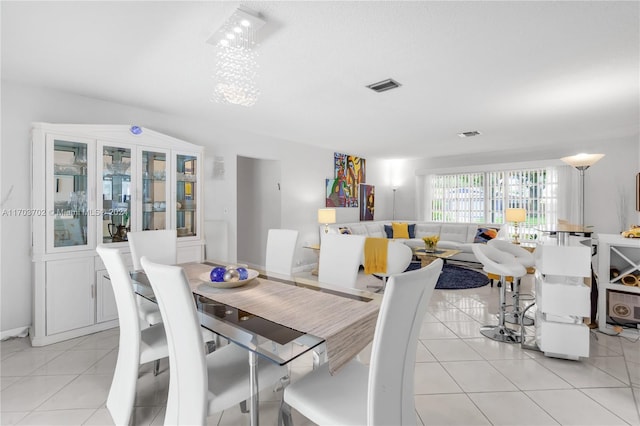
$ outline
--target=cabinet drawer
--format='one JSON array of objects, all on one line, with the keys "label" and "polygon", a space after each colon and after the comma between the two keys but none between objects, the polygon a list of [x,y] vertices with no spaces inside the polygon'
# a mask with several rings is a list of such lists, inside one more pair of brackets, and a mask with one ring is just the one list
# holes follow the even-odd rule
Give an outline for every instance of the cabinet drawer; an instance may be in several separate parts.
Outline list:
[{"label": "cabinet drawer", "polygon": [[589,317],[591,308],[590,305],[590,287],[582,283],[578,284],[570,284],[558,282],[549,282],[539,275],[536,275],[536,301],[537,309],[541,312],[559,315],[563,315],[583,317]]},{"label": "cabinet drawer", "polygon": [[571,324],[547,321],[539,311],[536,315],[536,341],[539,348],[548,355],[567,355],[572,358],[589,356],[589,330],[588,326],[582,323],[578,324]]},{"label": "cabinet drawer", "polygon": [[543,244],[538,245],[534,253],[536,269],[546,275],[572,276],[587,277],[591,277],[591,248],[586,246],[561,246]]}]

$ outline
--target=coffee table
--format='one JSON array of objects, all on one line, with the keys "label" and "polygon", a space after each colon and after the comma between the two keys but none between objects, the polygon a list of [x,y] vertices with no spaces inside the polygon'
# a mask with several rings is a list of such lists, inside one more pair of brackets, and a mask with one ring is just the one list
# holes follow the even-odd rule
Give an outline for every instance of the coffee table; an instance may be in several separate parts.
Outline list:
[{"label": "coffee table", "polygon": [[461,252],[461,250],[451,249],[437,249],[433,252],[428,252],[424,249],[414,249],[413,253],[421,262],[421,268],[431,263],[440,257],[445,264],[447,259]]}]

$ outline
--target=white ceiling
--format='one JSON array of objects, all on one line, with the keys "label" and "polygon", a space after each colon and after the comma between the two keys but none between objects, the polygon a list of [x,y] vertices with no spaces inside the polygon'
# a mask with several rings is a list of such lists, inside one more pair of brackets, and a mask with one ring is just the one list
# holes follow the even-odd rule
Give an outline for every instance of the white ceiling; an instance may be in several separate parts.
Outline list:
[{"label": "white ceiling", "polygon": [[[171,114],[202,118],[214,124],[366,156],[405,157],[445,156],[472,153],[553,148],[563,144],[577,147],[586,142],[639,134],[640,94],[640,3],[636,1],[576,2],[370,2],[358,1],[242,2],[244,6],[259,12],[267,22],[260,35],[260,101],[252,108],[211,103],[214,47],[204,42],[240,4],[235,2],[138,1],[134,2],[2,2],[2,79],[58,89]],[[390,77],[402,83],[401,89],[375,94],[364,86]],[[458,138],[457,132],[479,130],[483,135],[466,139]]]}]

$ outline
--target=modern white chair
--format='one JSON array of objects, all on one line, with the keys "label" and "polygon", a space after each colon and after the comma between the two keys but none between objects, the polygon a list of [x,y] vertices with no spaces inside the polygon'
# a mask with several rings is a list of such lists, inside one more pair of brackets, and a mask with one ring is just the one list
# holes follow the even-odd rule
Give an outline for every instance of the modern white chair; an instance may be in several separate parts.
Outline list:
[{"label": "modern white chair", "polygon": [[293,260],[298,237],[298,231],[286,229],[269,229],[267,239],[265,268],[266,272],[279,275],[285,278],[290,278],[292,275]]},{"label": "modern white chair", "polygon": [[[514,256],[516,261],[526,268],[534,267],[535,263],[534,254],[518,245],[512,244],[509,240],[493,239],[486,243],[487,244],[500,250],[511,254]],[[520,291],[520,277],[512,277],[512,290],[513,308],[511,312],[506,313],[504,321],[515,324],[520,324],[526,326],[534,325],[534,320],[531,318],[523,317],[520,305],[521,296]]]},{"label": "modern white chair", "polygon": [[360,235],[328,234],[323,234],[320,249],[318,273],[318,281],[322,283],[339,286],[353,288],[356,284],[359,268],[362,262],[365,237]]},{"label": "modern white chair", "polygon": [[[177,261],[177,233],[175,229],[169,229],[165,230],[156,230],[129,232],[127,235],[134,270],[137,271],[143,270],[140,261],[142,256],[146,256],[156,262],[167,264],[175,264]],[[156,324],[162,321],[159,309],[157,305],[141,297],[137,297],[138,309],[143,325],[151,325]]]},{"label": "modern white chair", "polygon": [[381,291],[385,289],[386,282],[390,276],[402,273],[407,269],[411,262],[413,255],[411,248],[404,243],[390,240],[387,247],[387,258],[386,273],[376,273],[372,274],[382,278],[383,285],[376,291]]},{"label": "modern white chair", "polygon": [[416,424],[416,417],[414,397],[414,373],[417,339],[424,315],[443,265],[442,259],[438,259],[426,267],[390,277],[381,305],[372,346],[371,361],[369,367],[354,359],[331,377],[326,364],[302,377],[285,388],[279,424],[291,424],[290,407],[294,408],[314,423],[322,425],[405,425]]},{"label": "modern white chair", "polygon": [[106,405],[115,423],[119,425],[125,425],[129,423],[134,405],[139,365],[158,360],[169,356],[169,351],[163,325],[159,324],[141,330],[136,298],[130,276],[121,254],[117,248],[111,248],[100,244],[96,249],[106,267],[112,286],[117,306],[120,328],[118,355],[113,378]]},{"label": "modern white chair", "polygon": [[488,274],[492,274],[500,277],[499,288],[499,310],[498,325],[489,325],[481,327],[481,334],[494,340],[507,343],[519,343],[522,338],[513,331],[505,326],[506,302],[506,277],[523,277],[526,273],[526,269],[516,260],[515,256],[491,246],[484,244],[473,244],[472,249],[476,257],[483,265],[483,270]]},{"label": "modern white chair", "polygon": [[[169,346],[170,378],[165,424],[203,425],[207,416],[250,399],[248,351],[232,343],[205,356],[205,345],[200,331],[200,325],[193,298],[186,275],[181,267],[160,264],[143,257],[141,263],[149,279],[160,308]],[[288,368],[259,358],[258,371],[258,384],[261,389],[269,387],[288,374]]]}]

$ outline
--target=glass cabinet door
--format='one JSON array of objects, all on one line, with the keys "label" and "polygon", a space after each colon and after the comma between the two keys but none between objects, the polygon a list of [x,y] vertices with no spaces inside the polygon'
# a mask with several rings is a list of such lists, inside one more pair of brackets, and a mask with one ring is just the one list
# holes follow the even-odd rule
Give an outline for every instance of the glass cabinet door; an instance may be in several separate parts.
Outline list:
[{"label": "glass cabinet door", "polygon": [[197,157],[192,155],[182,155],[178,154],[176,158],[176,222],[177,236],[182,237],[193,236],[197,235],[198,230],[196,229],[197,221],[197,190]]},{"label": "glass cabinet door", "polygon": [[127,241],[127,234],[131,229],[131,149],[127,148],[108,146],[103,146],[102,151],[102,213],[101,242],[106,243]]},{"label": "glass cabinet door", "polygon": [[166,211],[168,198],[167,173],[167,153],[161,152],[155,152],[142,150],[142,230],[154,230],[167,229],[167,216]]},{"label": "glass cabinet door", "polygon": [[53,177],[52,181],[53,189],[53,227],[49,229],[53,231],[53,248],[80,246],[86,246],[88,242],[88,186],[87,159],[89,155],[89,147],[87,143],[53,139]]}]

